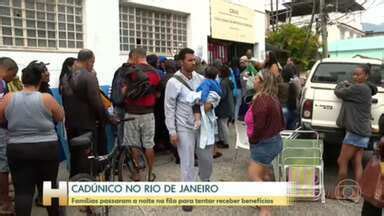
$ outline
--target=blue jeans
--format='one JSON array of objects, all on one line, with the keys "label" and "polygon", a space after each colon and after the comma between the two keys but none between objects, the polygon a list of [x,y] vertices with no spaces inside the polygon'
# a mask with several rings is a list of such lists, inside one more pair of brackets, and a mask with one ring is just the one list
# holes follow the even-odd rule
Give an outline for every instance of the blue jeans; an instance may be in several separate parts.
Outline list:
[{"label": "blue jeans", "polygon": [[242,94],[241,89],[238,89],[239,94],[235,97],[235,108],[234,119],[237,120],[238,120],[239,112],[240,112],[240,108],[242,101]]},{"label": "blue jeans", "polygon": [[291,130],[293,130],[297,128],[297,123],[298,117],[297,110],[295,109],[289,109],[285,106],[283,106],[283,114],[285,121],[286,125],[286,129]]}]

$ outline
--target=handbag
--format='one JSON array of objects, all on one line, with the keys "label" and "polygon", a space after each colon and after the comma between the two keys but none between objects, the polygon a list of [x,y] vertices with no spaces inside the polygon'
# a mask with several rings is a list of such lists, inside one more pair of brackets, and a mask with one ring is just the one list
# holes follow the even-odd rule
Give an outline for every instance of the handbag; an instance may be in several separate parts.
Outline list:
[{"label": "handbag", "polygon": [[379,208],[384,208],[384,172],[384,164],[381,160],[379,154],[374,154],[366,166],[364,170],[363,175],[359,182],[360,187],[361,189],[361,193],[363,197],[366,201]]}]

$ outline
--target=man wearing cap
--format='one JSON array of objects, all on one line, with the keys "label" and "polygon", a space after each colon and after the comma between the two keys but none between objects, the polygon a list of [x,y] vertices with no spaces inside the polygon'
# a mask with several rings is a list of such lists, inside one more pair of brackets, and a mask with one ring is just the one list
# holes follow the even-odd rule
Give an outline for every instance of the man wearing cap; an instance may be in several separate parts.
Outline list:
[{"label": "man wearing cap", "polygon": [[161,78],[163,79],[165,77],[166,71],[165,67],[165,63],[167,60],[168,59],[164,56],[159,56],[158,60],[159,64],[159,68],[162,72],[162,74]]},{"label": "man wearing cap", "polygon": [[256,69],[253,65],[250,59],[249,60],[247,56],[242,56],[240,59],[240,63],[241,79],[243,96],[245,96],[247,95],[247,91],[255,89],[253,87],[253,78],[257,75],[258,71]]}]

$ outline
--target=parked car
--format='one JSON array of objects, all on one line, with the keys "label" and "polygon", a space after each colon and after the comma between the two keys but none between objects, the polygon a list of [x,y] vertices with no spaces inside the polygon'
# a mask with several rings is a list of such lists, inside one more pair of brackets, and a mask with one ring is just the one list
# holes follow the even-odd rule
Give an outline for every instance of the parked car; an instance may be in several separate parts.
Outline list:
[{"label": "parked car", "polygon": [[377,59],[371,59],[358,57],[348,59],[328,58],[317,62],[313,67],[309,75],[305,85],[302,91],[300,103],[301,113],[301,127],[311,129],[324,133],[326,139],[339,139],[340,144],[344,131],[336,126],[336,120],[339,114],[342,102],[340,99],[335,96],[334,91],[337,83],[344,80],[352,81],[352,74],[357,65],[362,64],[371,64],[371,71],[369,81],[378,87],[378,93],[372,98],[372,108],[371,112],[372,118],[372,127],[373,137],[378,135],[379,130],[378,123],[379,118],[384,112],[384,79],[384,67],[383,62]]}]

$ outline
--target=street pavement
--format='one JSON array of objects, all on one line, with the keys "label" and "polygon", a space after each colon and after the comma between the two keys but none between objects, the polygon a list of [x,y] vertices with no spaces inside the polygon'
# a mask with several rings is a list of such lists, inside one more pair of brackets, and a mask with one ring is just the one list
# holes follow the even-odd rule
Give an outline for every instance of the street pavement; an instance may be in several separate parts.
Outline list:
[{"label": "street pavement", "polygon": [[[111,215],[158,216],[184,215],[203,216],[245,216],[258,215],[258,209],[251,207],[194,207],[193,211],[189,213],[183,212],[180,207],[116,207],[111,210]],[[325,204],[318,202],[297,202],[293,205],[288,207],[274,207],[272,210],[272,215],[297,216],[331,216],[335,215],[340,216],[356,216],[361,214],[362,201],[357,204],[346,201],[331,200],[327,199]],[[239,149],[237,158],[234,159],[235,152],[234,144],[228,149],[222,150],[224,156],[214,160],[214,165],[212,181],[247,181],[247,168],[249,156],[248,150]],[[163,153],[156,157],[156,165],[154,171],[157,176],[156,181],[178,181],[180,176],[179,167],[175,163],[172,155]],[[329,158],[326,164],[325,179],[325,186],[333,185],[336,179],[337,169],[336,160],[333,158]],[[59,180],[66,180],[68,175],[65,165],[61,163],[59,174]],[[72,216],[77,216],[86,215],[75,208],[66,208],[66,214]],[[47,215],[45,209],[34,206],[32,216],[43,216]],[[235,137],[233,133],[231,137]]]}]

